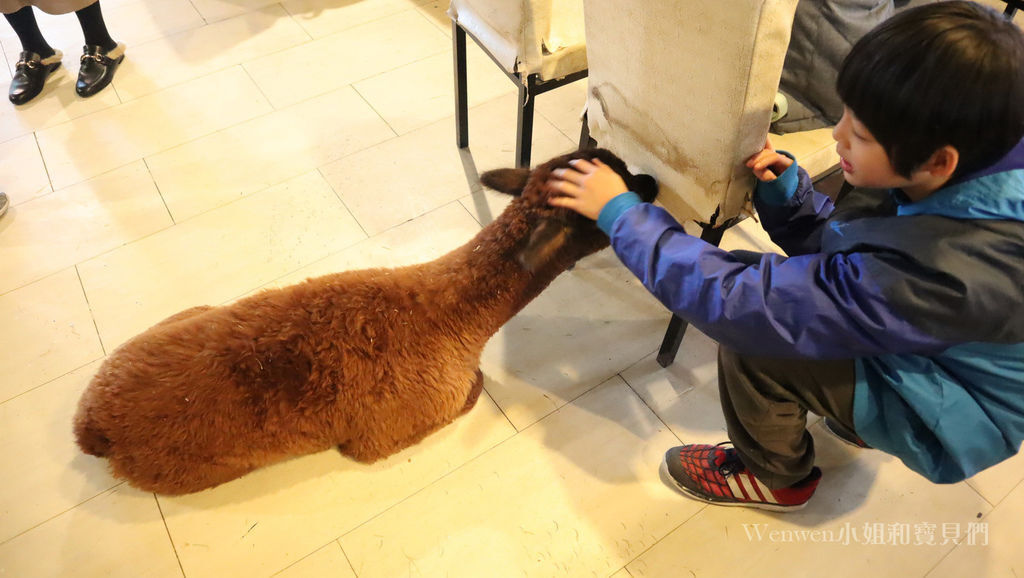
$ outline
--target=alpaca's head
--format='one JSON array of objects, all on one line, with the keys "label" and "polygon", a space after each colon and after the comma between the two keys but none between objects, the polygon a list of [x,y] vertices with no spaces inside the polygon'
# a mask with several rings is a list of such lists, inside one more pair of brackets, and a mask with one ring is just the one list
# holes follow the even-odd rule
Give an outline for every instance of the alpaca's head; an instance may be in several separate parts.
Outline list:
[{"label": "alpaca's head", "polygon": [[549,206],[548,199],[551,194],[545,184],[554,169],[569,167],[569,161],[575,159],[600,159],[622,177],[630,191],[636,192],[645,202],[653,202],[658,188],[655,179],[649,175],[630,173],[622,160],[606,149],[591,149],[557,157],[532,169],[498,169],[485,172],[481,176],[482,184],[497,191],[514,195],[519,198],[508,209],[519,213],[529,230],[524,244],[518,249],[517,258],[524,267],[532,271],[553,263],[566,266],[607,246],[610,239],[597,227],[596,222],[568,209]]}]

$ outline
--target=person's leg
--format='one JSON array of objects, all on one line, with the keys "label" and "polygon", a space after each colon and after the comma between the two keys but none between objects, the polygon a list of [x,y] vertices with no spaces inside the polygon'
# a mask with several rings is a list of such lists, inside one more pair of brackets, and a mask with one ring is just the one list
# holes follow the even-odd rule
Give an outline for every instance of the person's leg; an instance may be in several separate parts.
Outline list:
[{"label": "person's leg", "polygon": [[43,59],[54,55],[55,51],[44,38],[40,30],[31,6],[25,6],[17,11],[3,15],[7,20],[17,35],[22,45],[22,50],[37,54]]},{"label": "person's leg", "polygon": [[108,31],[103,16],[99,0],[82,9],[76,11],[76,15],[80,22],[85,40],[86,46],[99,46],[104,52],[108,52],[117,48],[117,42],[113,40]]},{"label": "person's leg", "polygon": [[54,49],[47,43],[39,28],[31,6],[26,6],[12,13],[5,14],[5,17],[16,33],[22,45],[22,49],[9,90],[9,100],[16,105],[27,103],[40,93],[49,75],[59,67],[63,56],[61,52]]},{"label": "person's leg", "polygon": [[76,85],[76,91],[80,96],[87,97],[97,93],[110,83],[118,67],[124,58],[125,45],[112,39],[105,25],[99,0],[77,11],[76,15],[80,22],[85,40],[79,75]]},{"label": "person's leg", "polygon": [[835,361],[789,360],[742,356],[724,347],[719,347],[719,386],[722,406],[731,446],[694,444],[675,447],[666,452],[662,473],[682,492],[705,502],[787,511],[802,508],[814,493],[822,472],[814,466],[813,440],[806,430],[806,414],[808,410],[833,418],[852,428],[855,369],[853,360]]},{"label": "person's leg", "polygon": [[773,489],[786,487],[801,481],[811,473],[814,462],[813,439],[806,429],[806,415],[808,410],[822,416],[828,416],[853,431],[853,401],[855,381],[855,368],[853,360],[812,360],[778,359],[744,356],[721,346],[719,352],[719,389],[729,436],[741,460],[757,478]]}]

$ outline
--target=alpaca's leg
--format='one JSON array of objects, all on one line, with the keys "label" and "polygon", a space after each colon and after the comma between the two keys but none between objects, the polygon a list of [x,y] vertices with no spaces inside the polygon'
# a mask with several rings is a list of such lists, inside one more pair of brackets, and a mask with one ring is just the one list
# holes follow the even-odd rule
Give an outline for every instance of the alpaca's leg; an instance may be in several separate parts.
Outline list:
[{"label": "alpaca's leg", "polygon": [[484,377],[480,369],[476,369],[476,379],[467,397],[466,402],[459,415],[463,415],[469,412],[476,404],[483,389]]},{"label": "alpaca's leg", "polygon": [[437,415],[433,421],[411,421],[406,417],[421,414],[423,409],[417,400],[405,400],[397,402],[387,409],[378,408],[382,415],[392,416],[390,418],[375,420],[362,431],[346,442],[337,446],[341,453],[361,462],[371,463],[418,443],[428,435],[447,425],[457,418],[466,413],[475,405],[483,388],[484,379],[481,371],[477,369],[467,395],[463,404],[450,407]]},{"label": "alpaca's leg", "polygon": [[393,432],[380,430],[368,431],[359,437],[337,446],[340,453],[362,463],[372,463],[389,456],[418,443],[428,435],[451,422],[453,418],[449,418],[444,421],[430,424],[419,429],[408,431],[403,435],[397,435]]},{"label": "alpaca's leg", "polygon": [[131,457],[113,456],[110,460],[115,477],[127,480],[130,484],[139,489],[164,495],[179,495],[191,493],[214,487],[243,476],[260,467],[246,461],[224,460],[195,460],[190,463],[181,463],[179,458],[170,458],[159,456],[143,461]]}]

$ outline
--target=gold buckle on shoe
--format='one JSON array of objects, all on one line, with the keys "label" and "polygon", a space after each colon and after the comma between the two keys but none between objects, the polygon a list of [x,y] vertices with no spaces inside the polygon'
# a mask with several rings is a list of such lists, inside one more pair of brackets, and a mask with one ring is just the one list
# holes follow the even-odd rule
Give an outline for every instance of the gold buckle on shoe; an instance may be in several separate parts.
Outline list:
[{"label": "gold buckle on shoe", "polygon": [[91,59],[105,66],[109,66],[113,64],[115,60],[106,55],[102,54],[83,54],[80,58],[80,62],[84,63],[87,59]]}]

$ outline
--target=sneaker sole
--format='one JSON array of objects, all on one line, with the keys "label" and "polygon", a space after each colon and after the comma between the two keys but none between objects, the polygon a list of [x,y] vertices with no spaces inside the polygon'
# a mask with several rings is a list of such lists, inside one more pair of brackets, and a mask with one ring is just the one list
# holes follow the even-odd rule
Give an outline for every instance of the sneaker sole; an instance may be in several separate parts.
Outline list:
[{"label": "sneaker sole", "polygon": [[662,460],[659,471],[663,481],[671,487],[676,489],[685,496],[692,499],[709,504],[720,506],[729,506],[753,508],[776,512],[790,512],[802,509],[806,506],[807,502],[797,505],[780,505],[761,502],[748,502],[725,500],[718,500],[701,495],[680,484],[670,475],[667,462]]}]

